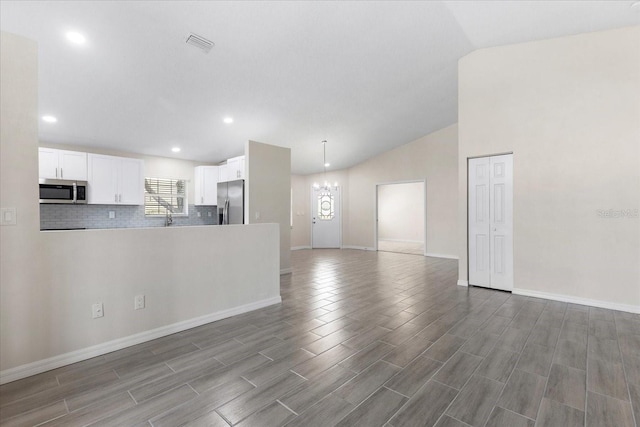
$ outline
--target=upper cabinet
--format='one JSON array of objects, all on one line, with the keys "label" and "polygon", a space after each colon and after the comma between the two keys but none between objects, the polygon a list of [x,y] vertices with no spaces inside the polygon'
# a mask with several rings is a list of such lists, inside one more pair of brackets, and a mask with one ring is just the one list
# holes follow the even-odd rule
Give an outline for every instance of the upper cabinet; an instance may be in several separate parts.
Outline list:
[{"label": "upper cabinet", "polygon": [[241,179],[245,179],[245,156],[240,156],[228,159],[225,164],[218,166],[218,182],[224,182],[237,180]]},{"label": "upper cabinet", "polygon": [[232,158],[227,160],[227,181],[231,181],[239,179],[245,179],[245,156],[240,156]]},{"label": "upper cabinet", "polygon": [[219,165],[218,168],[218,182],[225,182],[229,181],[227,172],[228,170],[227,164],[223,164],[225,165]]},{"label": "upper cabinet", "polygon": [[94,154],[88,153],[88,204],[111,204],[144,205],[144,160]]},{"label": "upper cabinet", "polygon": [[219,178],[219,166],[199,166],[195,168],[195,193],[194,204],[198,206],[205,206],[207,205],[212,206],[217,204],[217,185]]},{"label": "upper cabinet", "polygon": [[39,150],[39,178],[44,179],[61,179],[87,181],[87,153],[47,148],[40,147]]}]

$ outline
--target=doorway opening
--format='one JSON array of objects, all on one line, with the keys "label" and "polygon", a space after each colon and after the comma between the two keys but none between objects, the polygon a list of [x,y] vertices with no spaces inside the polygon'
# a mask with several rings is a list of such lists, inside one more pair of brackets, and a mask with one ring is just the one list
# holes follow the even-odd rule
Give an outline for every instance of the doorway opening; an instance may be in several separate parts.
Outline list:
[{"label": "doorway opening", "polygon": [[408,181],[379,184],[376,187],[376,243],[378,251],[402,253],[420,255],[426,255],[426,183],[424,179],[419,181]]}]

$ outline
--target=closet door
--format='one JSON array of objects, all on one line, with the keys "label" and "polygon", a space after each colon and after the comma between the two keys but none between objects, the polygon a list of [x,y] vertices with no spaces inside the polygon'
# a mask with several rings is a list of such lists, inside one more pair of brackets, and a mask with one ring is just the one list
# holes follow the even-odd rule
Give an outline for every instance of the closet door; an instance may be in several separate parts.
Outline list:
[{"label": "closet door", "polygon": [[513,286],[513,166],[512,154],[497,156],[469,159],[468,168],[468,192],[469,272],[469,284],[505,290],[511,290]]},{"label": "closet door", "polygon": [[469,284],[478,286],[491,287],[490,264],[490,208],[490,157],[469,159],[468,168],[468,230],[469,260]]},{"label": "closet door", "polygon": [[503,155],[490,157],[490,231],[491,287],[496,289],[509,290],[513,289],[513,164],[512,155]]}]

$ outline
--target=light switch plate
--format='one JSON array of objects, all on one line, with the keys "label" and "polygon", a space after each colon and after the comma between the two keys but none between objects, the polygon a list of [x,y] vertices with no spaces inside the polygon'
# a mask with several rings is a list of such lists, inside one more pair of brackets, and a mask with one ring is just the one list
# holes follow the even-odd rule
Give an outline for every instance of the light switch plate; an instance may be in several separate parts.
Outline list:
[{"label": "light switch plate", "polygon": [[0,225],[4,226],[13,225],[17,225],[16,210],[16,208],[1,208],[0,213]]}]

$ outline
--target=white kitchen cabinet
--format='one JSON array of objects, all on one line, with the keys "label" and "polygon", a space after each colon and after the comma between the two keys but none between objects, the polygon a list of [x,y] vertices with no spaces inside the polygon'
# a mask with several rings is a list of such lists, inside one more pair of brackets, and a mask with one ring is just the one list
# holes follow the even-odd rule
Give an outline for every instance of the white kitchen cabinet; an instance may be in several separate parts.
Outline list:
[{"label": "white kitchen cabinet", "polygon": [[87,153],[81,152],[54,149],[41,147],[39,150],[39,178],[48,179],[63,179],[85,181],[87,180]]},{"label": "white kitchen cabinet", "polygon": [[218,165],[218,182],[227,182],[228,180],[228,168],[226,164],[222,165]]},{"label": "white kitchen cabinet", "polygon": [[195,197],[194,204],[197,206],[212,206],[217,204],[217,185],[219,177],[219,166],[199,166],[195,168]]},{"label": "white kitchen cabinet", "polygon": [[109,204],[144,205],[144,160],[136,159],[94,154],[89,153],[88,158],[88,204]]},{"label": "white kitchen cabinet", "polygon": [[232,158],[227,160],[227,181],[231,181],[239,179],[245,179],[245,156],[240,156]]}]

